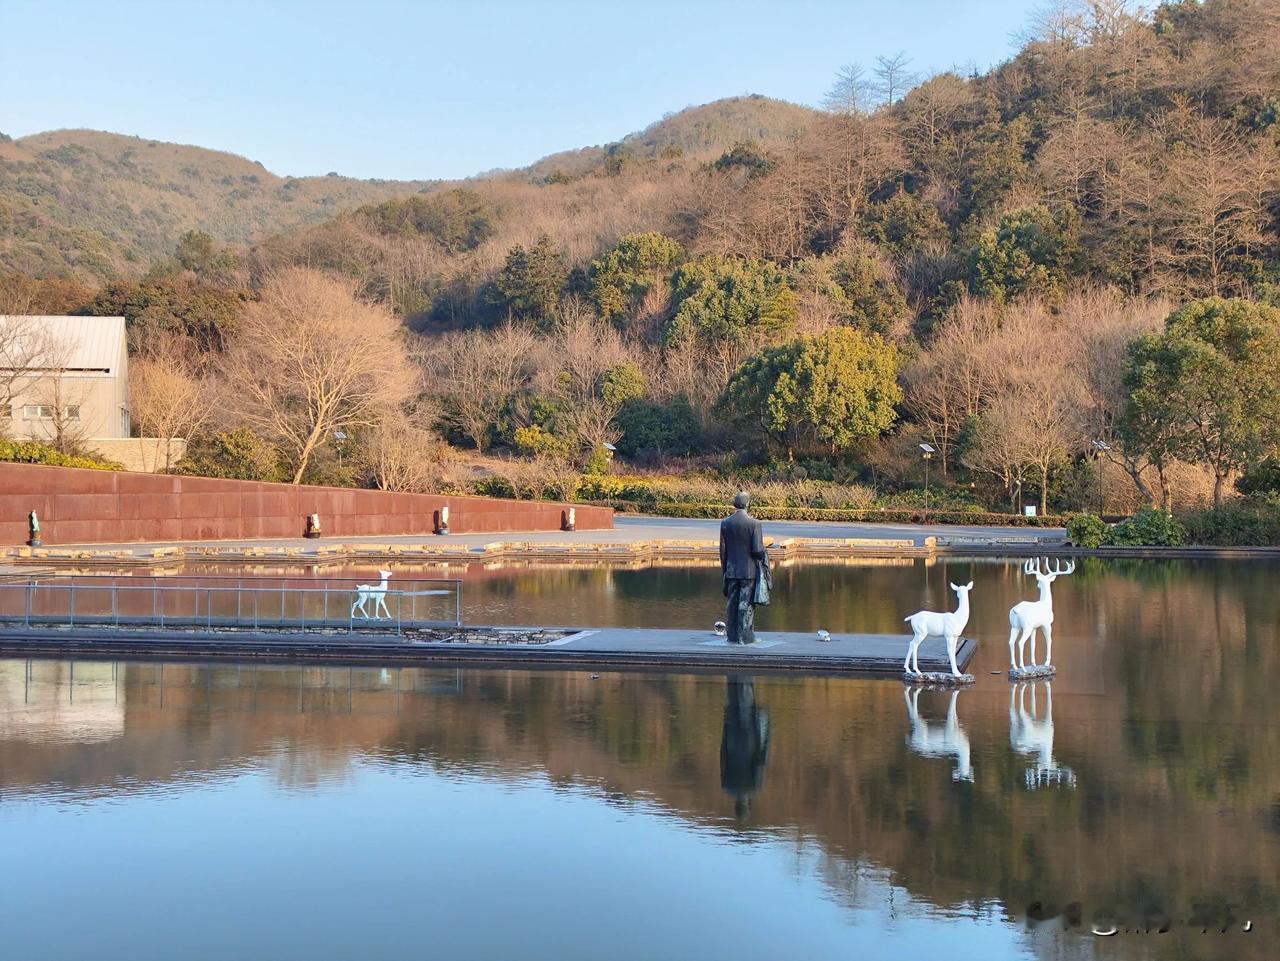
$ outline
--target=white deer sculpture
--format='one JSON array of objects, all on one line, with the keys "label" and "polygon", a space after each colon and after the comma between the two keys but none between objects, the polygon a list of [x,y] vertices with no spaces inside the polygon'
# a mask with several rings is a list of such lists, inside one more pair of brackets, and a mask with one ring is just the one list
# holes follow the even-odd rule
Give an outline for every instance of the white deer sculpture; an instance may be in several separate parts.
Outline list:
[{"label": "white deer sculpture", "polygon": [[923,757],[945,757],[956,758],[956,767],[952,773],[952,779],[958,781],[973,781],[974,777],[971,765],[969,737],[958,721],[956,708],[959,691],[952,691],[945,723],[921,720],[918,710],[918,700],[921,687],[904,688],[904,697],[911,727],[908,743],[913,751]]},{"label": "white deer sculpture", "polygon": [[[1024,573],[1035,576],[1039,590],[1039,600],[1020,602],[1010,610],[1009,619],[1011,628],[1009,638],[1011,668],[1018,670],[1027,668],[1024,656],[1027,639],[1031,640],[1031,665],[1037,666],[1035,658],[1035,633],[1037,629],[1043,630],[1046,644],[1046,658],[1043,667],[1051,666],[1053,607],[1051,584],[1059,576],[1071,575],[1075,568],[1075,563],[1070,560],[1064,568],[1055,563],[1051,569],[1046,557],[1045,569],[1041,571],[1039,558],[1024,562]],[[1015,658],[1015,641],[1017,645],[1017,657]]]},{"label": "white deer sculpture", "polygon": [[390,615],[385,599],[389,579],[392,575],[392,571],[380,570],[381,582],[376,585],[358,585],[356,589],[356,596],[351,609],[351,617],[355,616],[357,609],[365,620],[371,619],[365,605],[371,600],[375,603],[372,619],[377,619],[384,615],[379,614],[380,608],[388,619]]},{"label": "white deer sculpture", "polygon": [[[1033,758],[1033,766],[1025,770],[1027,789],[1049,784],[1064,784],[1074,788],[1076,781],[1075,773],[1068,767],[1059,765],[1053,756],[1054,731],[1051,683],[1044,681],[1046,705],[1043,717],[1037,717],[1037,683],[1019,683],[1011,686],[1009,712],[1011,746],[1016,753]],[[1030,687],[1030,711],[1027,710],[1027,691]]]},{"label": "white deer sculpture", "polygon": [[921,674],[918,662],[918,649],[927,636],[942,636],[945,640],[953,676],[961,676],[956,661],[956,652],[959,638],[969,619],[969,592],[974,585],[971,580],[967,585],[958,586],[953,583],[949,586],[958,596],[958,606],[955,612],[942,612],[920,611],[904,619],[912,628],[913,634],[904,663],[904,672]]}]

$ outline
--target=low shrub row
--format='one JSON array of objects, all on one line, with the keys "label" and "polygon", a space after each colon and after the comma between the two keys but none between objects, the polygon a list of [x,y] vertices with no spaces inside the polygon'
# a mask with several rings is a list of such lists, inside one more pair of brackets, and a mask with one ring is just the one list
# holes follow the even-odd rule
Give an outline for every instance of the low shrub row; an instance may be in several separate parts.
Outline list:
[{"label": "low shrub row", "polygon": [[1179,518],[1185,526],[1188,543],[1217,546],[1280,546],[1280,504],[1273,495],[1258,499],[1249,498],[1225,502],[1221,507],[1186,513]]},{"label": "low shrub row", "polygon": [[122,466],[117,463],[92,457],[65,454],[48,445],[29,441],[0,440],[0,462],[10,462],[90,469],[123,470]]},{"label": "low shrub row", "polygon": [[[1024,515],[966,511],[925,511],[921,509],[876,509],[852,510],[794,507],[756,506],[752,504],[751,515],[763,520],[856,522],[917,524],[921,523],[1021,527],[1060,527],[1066,523],[1067,517],[1053,515],[1029,517]],[[631,501],[608,500],[589,502],[611,507],[622,513],[655,513],[666,517],[689,518],[722,518],[731,510],[727,505],[715,503],[661,503],[655,507]]]}]

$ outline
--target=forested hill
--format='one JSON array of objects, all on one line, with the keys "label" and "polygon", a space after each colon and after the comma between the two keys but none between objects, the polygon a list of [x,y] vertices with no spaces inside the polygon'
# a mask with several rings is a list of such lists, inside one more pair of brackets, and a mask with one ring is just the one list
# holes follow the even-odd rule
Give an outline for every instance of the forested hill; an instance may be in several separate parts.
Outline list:
[{"label": "forested hill", "polygon": [[225,152],[91,130],[58,130],[0,143],[0,267],[35,275],[71,273],[83,279],[106,279],[139,275],[154,261],[172,253],[178,237],[195,228],[222,241],[241,245],[258,235],[325,220],[345,209],[415,192],[428,185],[424,182],[366,181],[337,176],[291,178],[276,176],[259,163]]},{"label": "forested hill", "polygon": [[[241,245],[262,237],[318,223],[355,208],[433,189],[434,181],[358,180],[333,174],[317,177],[278,176],[254,161],[225,152],[91,130],[58,130],[13,140],[0,136],[0,270],[35,276],[71,276],[90,282],[140,276],[156,261],[171,255],[181,234],[197,229],[226,244]],[[770,143],[792,137],[815,113],[810,109],[753,95],[682,110],[617,143],[556,154],[520,171],[493,171],[485,179],[535,179],[579,176],[604,166],[659,155],[719,153],[742,139]]]}]

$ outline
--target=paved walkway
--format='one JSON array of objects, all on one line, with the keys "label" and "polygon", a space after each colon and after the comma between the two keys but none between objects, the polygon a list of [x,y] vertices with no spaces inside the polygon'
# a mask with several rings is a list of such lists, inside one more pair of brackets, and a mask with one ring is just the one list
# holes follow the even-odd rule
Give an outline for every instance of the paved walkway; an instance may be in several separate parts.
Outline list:
[{"label": "paved walkway", "polygon": [[[224,549],[230,552],[251,548],[291,548],[307,554],[325,546],[369,544],[424,544],[476,549],[499,541],[510,544],[562,544],[619,546],[664,540],[681,541],[717,541],[719,521],[714,519],[678,519],[618,514],[614,530],[565,532],[512,532],[450,535],[446,537],[423,535],[326,537],[315,540],[301,538],[101,544],[63,544],[47,546],[64,550],[88,550],[95,549],[128,550],[138,554],[150,554],[153,550],[167,548]],[[764,533],[776,541],[787,539],[880,539],[909,540],[919,547],[928,537],[976,539],[1023,544],[1038,540],[1060,542],[1065,534],[1061,528],[1045,528],[776,521],[764,521]]]}]

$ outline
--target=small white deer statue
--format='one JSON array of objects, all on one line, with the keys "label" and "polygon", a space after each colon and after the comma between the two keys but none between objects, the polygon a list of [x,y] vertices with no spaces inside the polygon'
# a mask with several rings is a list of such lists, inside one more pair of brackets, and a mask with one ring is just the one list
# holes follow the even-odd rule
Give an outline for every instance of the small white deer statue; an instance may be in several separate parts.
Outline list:
[{"label": "small white deer statue", "polygon": [[920,611],[904,619],[912,628],[913,634],[904,663],[904,672],[919,674],[918,649],[927,636],[942,636],[945,640],[953,676],[961,676],[956,661],[956,653],[959,637],[969,620],[969,592],[974,585],[971,581],[965,585],[950,584],[950,588],[958,595],[958,606],[955,612],[942,612]]},{"label": "small white deer statue", "polygon": [[[1059,576],[1071,575],[1076,567],[1074,561],[1069,561],[1064,568],[1056,563],[1050,568],[1047,557],[1043,571],[1040,566],[1041,561],[1037,558],[1024,562],[1024,573],[1035,576],[1039,589],[1039,600],[1021,602],[1010,609],[1009,620],[1011,628],[1009,638],[1011,668],[1021,670],[1027,667],[1024,657],[1027,639],[1031,641],[1031,665],[1037,666],[1035,658],[1035,633],[1037,629],[1043,630],[1046,644],[1046,658],[1043,667],[1051,666],[1053,607],[1051,584]],[[1015,659],[1015,641],[1017,645],[1017,656]]]},{"label": "small white deer statue", "polygon": [[[1068,767],[1059,765],[1053,756],[1054,732],[1051,683],[1045,680],[1044,689],[1046,703],[1043,716],[1037,716],[1037,683],[1019,683],[1011,686],[1009,712],[1011,746],[1015,752],[1033,759],[1033,765],[1026,770],[1025,775],[1028,789],[1050,784],[1065,784],[1070,787],[1075,787],[1075,773]],[[1027,710],[1028,687],[1030,690],[1030,711]]]},{"label": "small white deer statue", "polygon": [[[380,570],[381,582],[375,585],[358,585],[356,589],[356,596],[351,609],[351,617],[355,616],[357,609],[366,620],[371,619],[365,605],[372,600],[374,604],[372,619],[377,619],[384,615],[389,618],[390,614],[385,599],[389,579],[392,575],[392,571]],[[385,613],[380,616],[379,610]]]},{"label": "small white deer statue", "polygon": [[923,720],[919,717],[918,702],[921,687],[904,688],[904,696],[911,728],[908,743],[913,751],[923,757],[948,757],[956,759],[956,767],[952,773],[952,779],[958,781],[973,781],[974,777],[971,764],[970,740],[963,728],[959,725],[956,708],[959,691],[952,691],[945,723]]}]

